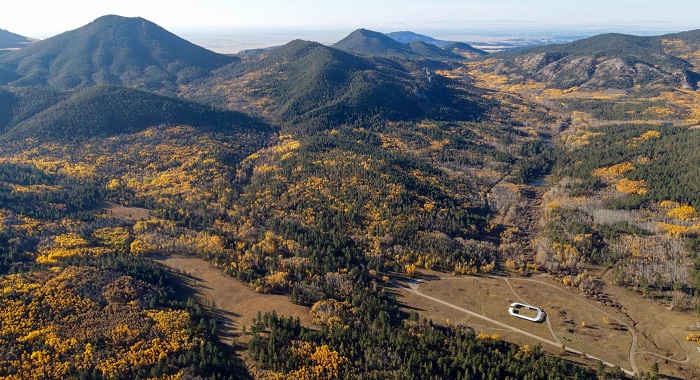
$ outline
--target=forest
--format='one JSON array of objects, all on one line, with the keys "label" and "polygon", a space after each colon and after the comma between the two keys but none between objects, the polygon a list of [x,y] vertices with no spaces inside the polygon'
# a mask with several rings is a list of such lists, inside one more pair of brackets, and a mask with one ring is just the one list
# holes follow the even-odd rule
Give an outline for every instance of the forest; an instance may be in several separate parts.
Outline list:
[{"label": "forest", "polygon": [[[607,368],[601,362],[536,344],[518,344],[463,324],[424,318],[426,311],[403,303],[399,282],[439,275],[454,278],[544,278],[620,310],[602,290],[608,283],[685,313],[700,313],[700,190],[698,113],[692,62],[676,57],[694,49],[692,36],[675,36],[676,40],[608,35],[564,45],[464,59],[436,48],[383,41],[406,54],[375,53],[377,35],[359,30],[337,47],[296,40],[277,48],[234,58],[201,51],[143,20],[144,42],[126,32],[117,41],[103,28],[119,21],[111,16],[26,51],[2,55],[0,70],[10,70],[23,78],[0,88],[0,342],[0,378],[195,379],[199,378],[312,379],[551,379],[626,378],[621,367]],[[194,297],[196,280],[155,260],[179,256],[202,258],[255,292],[283,296],[309,312],[313,325],[277,312],[261,313],[226,345],[221,338],[225,327],[215,305]],[[51,59],[43,50],[88,36],[131,67],[103,78],[79,61],[64,62],[55,78],[20,71],[19,64],[46,66]],[[550,77],[551,66],[574,59],[595,62],[585,74],[562,69]],[[607,59],[639,70],[632,78],[627,71],[600,82],[612,65]],[[649,362],[634,374],[637,378],[657,378],[660,364]],[[161,49],[148,56],[129,56],[154,44],[149,38],[160,39]],[[180,50],[193,52],[202,59],[175,58]],[[647,59],[638,57],[655,49],[663,52]]]}]

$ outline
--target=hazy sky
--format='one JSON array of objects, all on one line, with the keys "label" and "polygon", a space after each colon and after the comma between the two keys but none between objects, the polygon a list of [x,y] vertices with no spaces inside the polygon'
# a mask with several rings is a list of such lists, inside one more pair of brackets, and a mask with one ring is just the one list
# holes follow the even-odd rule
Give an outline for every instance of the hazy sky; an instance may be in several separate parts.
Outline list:
[{"label": "hazy sky", "polygon": [[13,0],[0,2],[0,28],[27,36],[42,38],[79,27],[102,15],[141,16],[171,30],[180,30],[205,26],[210,27],[241,28],[273,27],[295,29],[353,28],[366,27],[382,29],[401,29],[427,27],[456,27],[474,21],[526,21],[532,25],[566,24],[605,26],[656,25],[671,30],[700,29],[700,1],[694,0],[349,0],[342,1],[324,0],[38,0]]}]

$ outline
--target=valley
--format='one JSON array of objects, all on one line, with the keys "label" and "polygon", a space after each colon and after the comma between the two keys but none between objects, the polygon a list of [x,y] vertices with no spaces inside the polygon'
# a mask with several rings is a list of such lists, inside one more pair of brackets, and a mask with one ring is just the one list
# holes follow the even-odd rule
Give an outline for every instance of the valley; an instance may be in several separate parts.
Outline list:
[{"label": "valley", "polygon": [[[360,28],[331,46],[301,40],[236,56],[220,55],[192,44],[145,19],[105,16],[77,29],[0,55],[0,313],[0,377],[167,378],[367,378],[678,378],[697,379],[700,372],[700,215],[699,129],[700,31],[650,37],[606,34],[566,43],[490,54],[464,43],[453,43],[406,32],[390,35]],[[547,314],[541,324],[508,315],[513,301],[536,306]],[[89,326],[90,334],[78,334],[79,326]]]}]

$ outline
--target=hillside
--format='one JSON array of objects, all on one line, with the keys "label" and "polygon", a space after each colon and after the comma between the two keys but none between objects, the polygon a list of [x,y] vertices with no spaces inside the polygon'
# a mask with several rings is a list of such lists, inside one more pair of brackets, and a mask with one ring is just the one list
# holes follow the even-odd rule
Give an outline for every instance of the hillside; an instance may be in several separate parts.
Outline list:
[{"label": "hillside", "polygon": [[421,41],[416,41],[409,43],[409,47],[412,52],[419,56],[423,58],[440,61],[452,61],[459,60],[463,59],[463,56],[455,54],[449,51],[441,49],[438,46]]},{"label": "hillside", "polygon": [[0,49],[17,48],[23,47],[34,42],[34,40],[11,32],[0,28]]},{"label": "hillside", "polygon": [[316,43],[297,40],[276,49],[250,57],[241,63],[217,71],[212,79],[201,85],[199,89],[184,94],[191,99],[216,105],[260,114],[284,125],[307,126],[311,124],[331,126],[373,117],[396,119],[412,119],[425,117],[429,115],[439,118],[459,118],[472,119],[484,111],[476,103],[476,97],[464,91],[449,80],[438,76],[421,64],[402,63],[392,60],[362,57]]},{"label": "hillside", "polygon": [[48,85],[61,89],[82,88],[97,84],[116,84],[155,90],[173,90],[179,84],[184,84],[206,76],[214,69],[232,62],[237,59],[209,51],[186,41],[142,18],[128,18],[110,15],[101,17],[82,27],[36,43],[20,50],[0,55],[0,69],[16,73],[20,78],[5,78],[0,84],[10,84],[14,86],[41,86]]},{"label": "hillside", "polygon": [[400,31],[398,32],[394,32],[386,33],[386,37],[387,36],[395,40],[400,43],[409,44],[416,41],[420,41],[437,46],[441,48],[453,42],[447,41],[436,39],[432,37],[425,35],[409,31]]},{"label": "hillside", "polygon": [[[5,135],[12,139],[27,137],[68,141],[85,139],[98,136],[103,137],[124,133],[137,133],[149,127],[161,125],[189,125],[195,127],[221,131],[254,128],[264,128],[262,124],[241,114],[230,111],[218,111],[202,105],[129,88],[103,85],[84,90],[63,100],[62,95],[42,90],[36,90],[33,94],[26,91],[20,92],[15,96],[15,105],[12,118],[9,123],[11,127]],[[32,102],[25,101],[31,96]]]},{"label": "hillside", "polygon": [[26,120],[52,106],[68,97],[69,94],[48,88],[30,87],[25,88],[12,88],[10,89],[0,88],[0,133],[4,132],[9,128]]},{"label": "hillside", "polygon": [[462,56],[468,59],[476,58],[482,56],[489,54],[489,53],[483,50],[475,48],[467,43],[459,42],[453,42],[442,46],[442,49],[449,52]]},{"label": "hillside", "polygon": [[492,55],[495,60],[492,64],[493,72],[498,72],[504,69],[510,70],[518,75],[511,78],[532,79],[555,88],[564,89],[576,86],[591,89],[630,89],[636,86],[658,85],[693,89],[697,87],[699,77],[696,69],[687,61],[677,56],[668,53],[663,42],[664,37],[642,37],[611,33],[596,36],[564,44],[539,46],[514,52],[503,53]]},{"label": "hillside", "polygon": [[700,51],[700,30],[692,30],[683,32],[663,35],[655,38],[663,47],[664,52],[688,61],[694,66],[697,73],[700,66],[700,54],[697,53]]}]

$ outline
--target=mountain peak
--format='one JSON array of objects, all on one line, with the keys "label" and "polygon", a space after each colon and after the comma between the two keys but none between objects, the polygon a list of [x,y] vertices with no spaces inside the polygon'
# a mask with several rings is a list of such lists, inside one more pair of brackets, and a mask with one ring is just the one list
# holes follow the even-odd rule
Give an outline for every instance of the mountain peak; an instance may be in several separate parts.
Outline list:
[{"label": "mountain peak", "polygon": [[333,47],[356,54],[375,55],[405,55],[408,50],[406,46],[379,32],[366,29],[358,29],[350,34],[346,37],[333,45]]},{"label": "mountain peak", "polygon": [[12,83],[16,86],[37,85],[48,85],[63,89],[81,88],[97,84],[116,84],[158,90],[175,87],[207,75],[214,69],[232,62],[237,59],[215,53],[193,44],[173,34],[148,20],[138,17],[131,18],[107,14],[82,27],[33,44],[24,49],[3,55],[0,59],[0,67],[15,72],[22,78]]}]

